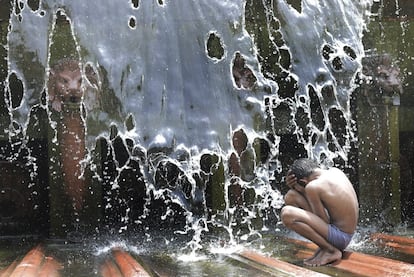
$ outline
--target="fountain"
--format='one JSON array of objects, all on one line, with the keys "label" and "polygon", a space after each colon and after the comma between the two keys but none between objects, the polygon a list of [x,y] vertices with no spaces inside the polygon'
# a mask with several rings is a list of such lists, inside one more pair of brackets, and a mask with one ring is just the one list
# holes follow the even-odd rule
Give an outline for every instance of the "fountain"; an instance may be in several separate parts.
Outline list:
[{"label": "fountain", "polygon": [[[279,210],[283,204],[283,178],[290,163],[298,157],[313,157],[326,166],[336,165],[348,173],[365,200],[363,223],[371,222],[380,209],[386,209],[379,221],[390,216],[386,223],[397,226],[401,220],[397,142],[385,150],[379,168],[372,169],[372,174],[358,174],[378,159],[372,147],[359,147],[374,134],[363,126],[373,121],[380,127],[397,120],[400,88],[383,97],[369,94],[369,76],[379,74],[362,70],[366,53],[363,37],[378,1],[244,0],[207,0],[193,1],[149,0],[101,1],[1,0],[1,12],[2,65],[0,86],[4,96],[1,102],[0,165],[4,183],[1,188],[0,203],[2,214],[1,230],[10,238],[27,241],[46,241],[52,254],[67,253],[66,259],[77,265],[80,259],[98,275],[99,270],[94,262],[115,247],[141,254],[150,249],[170,253],[180,252],[183,259],[200,260],[209,247],[237,246],[243,243],[256,243],[267,234],[280,229]],[[390,185],[375,197],[384,197],[384,206],[375,206],[375,199],[368,193],[375,185],[367,185],[372,177]],[[397,132],[388,127],[376,142],[398,141]],[[147,262],[169,264],[168,259],[154,254]],[[70,266],[76,276],[87,276]],[[231,266],[231,274],[243,274]],[[96,254],[94,258],[85,259],[92,252]]]}]

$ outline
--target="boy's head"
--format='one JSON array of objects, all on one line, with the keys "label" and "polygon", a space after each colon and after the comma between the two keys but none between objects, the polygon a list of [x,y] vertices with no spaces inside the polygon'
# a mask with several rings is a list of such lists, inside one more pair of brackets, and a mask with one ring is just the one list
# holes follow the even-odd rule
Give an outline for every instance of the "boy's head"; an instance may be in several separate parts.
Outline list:
[{"label": "boy's head", "polygon": [[308,177],[315,171],[315,169],[319,168],[319,166],[317,162],[313,160],[306,158],[301,158],[294,161],[290,168],[291,173],[294,174],[298,181],[299,180]]}]

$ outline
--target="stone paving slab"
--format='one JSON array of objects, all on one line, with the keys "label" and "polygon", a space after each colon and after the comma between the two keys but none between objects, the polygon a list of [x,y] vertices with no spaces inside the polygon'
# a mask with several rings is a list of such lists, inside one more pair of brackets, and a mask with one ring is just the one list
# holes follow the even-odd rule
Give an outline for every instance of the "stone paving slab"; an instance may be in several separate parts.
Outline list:
[{"label": "stone paving slab", "polygon": [[128,253],[120,249],[112,249],[112,255],[113,259],[106,261],[101,268],[101,273],[102,277],[133,277],[137,276],[142,277],[150,277],[150,275],[144,268],[141,264]]},{"label": "stone paving slab", "polygon": [[16,260],[12,263],[6,268],[0,272],[0,277],[60,277],[59,271],[63,266],[52,257],[45,256],[43,250],[42,246],[37,246],[32,249],[22,258],[20,262]]},{"label": "stone paving slab", "polygon": [[287,276],[299,276],[320,277],[326,277],[330,275],[328,275],[310,270],[287,262],[258,253],[254,251],[244,251],[238,254],[241,257],[267,267],[271,268],[272,270],[280,272]]}]

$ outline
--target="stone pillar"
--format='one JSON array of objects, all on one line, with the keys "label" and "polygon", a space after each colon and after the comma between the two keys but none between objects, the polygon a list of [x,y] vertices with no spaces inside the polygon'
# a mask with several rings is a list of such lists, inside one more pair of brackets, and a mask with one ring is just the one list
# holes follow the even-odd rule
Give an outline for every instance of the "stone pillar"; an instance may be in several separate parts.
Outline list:
[{"label": "stone pillar", "polygon": [[384,55],[366,58],[363,73],[373,77],[357,91],[357,120],[359,144],[358,154],[359,158],[359,187],[360,213],[361,221],[367,224],[373,223],[379,226],[398,225],[401,221],[400,188],[399,149],[399,131],[398,116],[400,101],[399,91],[400,86],[396,81],[394,85],[390,80],[381,80],[376,70],[386,70],[391,71],[392,67],[389,62],[389,58]]},{"label": "stone pillar", "polygon": [[80,240],[86,231],[96,226],[100,217],[101,189],[93,184],[85,163],[87,152],[85,140],[86,136],[86,129],[83,112],[85,111],[82,99],[85,92],[82,82],[81,68],[77,59],[66,59],[59,61],[51,68],[48,83],[49,108],[52,122],[51,126],[55,126],[50,139],[50,203],[50,233],[52,237],[67,237],[74,240]]}]

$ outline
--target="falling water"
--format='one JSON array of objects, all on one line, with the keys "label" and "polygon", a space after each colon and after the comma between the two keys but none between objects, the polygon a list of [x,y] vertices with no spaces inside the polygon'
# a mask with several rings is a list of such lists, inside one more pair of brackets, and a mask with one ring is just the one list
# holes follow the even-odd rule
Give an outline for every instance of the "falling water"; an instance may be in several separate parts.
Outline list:
[{"label": "falling water", "polygon": [[[346,165],[355,137],[353,120],[350,111],[350,100],[364,52],[361,40],[371,1],[332,0],[326,1],[249,0],[109,1],[31,1],[13,0],[7,39],[7,71],[5,100],[9,123],[2,136],[13,145],[1,154],[8,160],[23,159],[32,173],[32,184],[39,178],[39,160],[31,144],[33,133],[48,140],[49,170],[50,193],[63,194],[59,189],[72,172],[78,185],[67,189],[68,201],[74,202],[71,208],[62,208],[51,199],[50,207],[62,216],[75,212],[73,220],[81,224],[86,221],[79,210],[99,192],[103,195],[96,205],[104,211],[94,232],[102,233],[106,230],[119,235],[130,230],[142,231],[148,239],[157,229],[174,236],[190,234],[189,247],[193,252],[201,248],[201,240],[206,234],[224,231],[226,239],[234,242],[260,236],[260,232],[277,226],[279,209],[282,204],[282,179],[290,162],[299,155],[313,157],[328,165]],[[75,60],[74,74],[79,70],[81,78],[81,105],[75,105],[78,100],[57,95],[50,85],[57,62]],[[38,114],[45,114],[46,126],[41,120]],[[36,185],[31,192],[40,194]],[[66,222],[57,227],[69,228]]]}]

